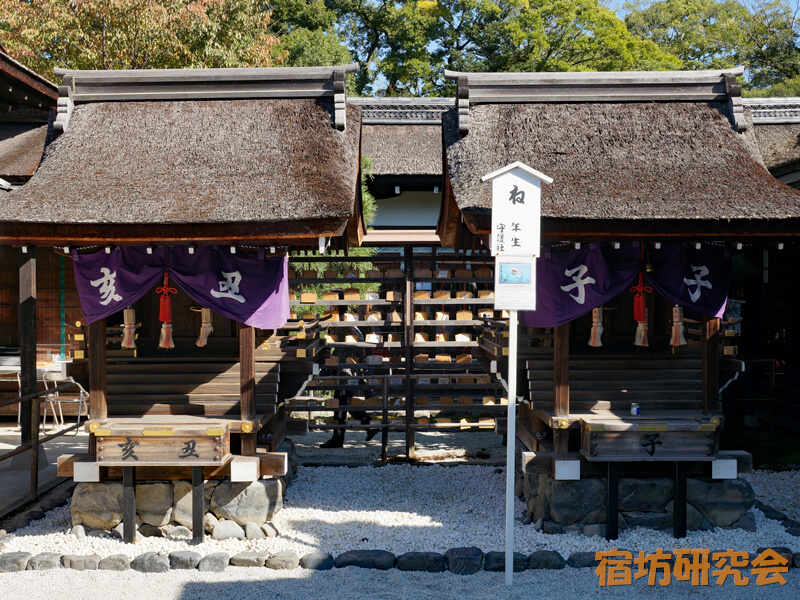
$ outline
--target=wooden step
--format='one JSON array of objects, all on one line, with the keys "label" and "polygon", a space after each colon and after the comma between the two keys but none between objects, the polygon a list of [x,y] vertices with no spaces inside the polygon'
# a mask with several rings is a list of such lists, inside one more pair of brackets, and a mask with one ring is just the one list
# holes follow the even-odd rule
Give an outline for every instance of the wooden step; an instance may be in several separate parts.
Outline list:
[{"label": "wooden step", "polygon": [[[175,416],[186,415],[223,416],[237,419],[241,413],[239,403],[221,401],[211,402],[150,402],[128,401],[108,401],[108,412],[109,416],[171,415]],[[262,414],[272,414],[276,409],[274,405],[256,402],[256,412]]]},{"label": "wooden step", "polygon": [[[147,383],[128,383],[122,384],[116,383],[108,385],[108,394],[113,395],[123,394],[127,395],[164,393],[162,394],[184,393],[211,394],[240,393],[240,384],[239,380],[228,382],[216,382],[198,383],[184,382],[176,378],[172,383],[159,382]],[[278,383],[263,383],[256,382],[256,393],[278,393]]]},{"label": "wooden step", "polygon": [[[586,391],[582,390],[570,391],[570,407],[574,401],[596,401],[605,400],[610,401],[629,402],[673,401],[693,401],[702,402],[702,390],[688,389],[690,390],[633,390],[626,392],[619,390],[608,390]],[[552,390],[548,391],[536,392],[531,395],[532,401],[548,401],[552,403],[554,396]]]},{"label": "wooden step", "polygon": [[[605,380],[577,380],[570,378],[570,395],[577,391],[614,390],[623,393],[627,390],[702,390],[702,380],[697,378],[683,379],[673,378],[661,379],[629,379],[625,378]],[[542,391],[553,391],[553,380],[530,380],[529,385],[531,392]]]},{"label": "wooden step", "polygon": [[[631,401],[639,403],[642,416],[647,416],[652,410],[668,410],[693,411],[698,409],[699,404],[697,400],[687,401],[657,401],[649,402],[638,399],[632,399],[628,401],[570,401],[570,413],[580,412],[611,411],[629,414]],[[550,411],[553,409],[553,401],[537,401],[530,403],[531,409]]]},{"label": "wooden step", "polygon": [[[139,402],[190,402],[219,401],[240,402],[240,393],[209,394],[189,393],[164,394],[152,393],[150,394],[122,395],[120,394],[109,394],[109,402],[119,402],[128,399]],[[256,394],[256,403],[261,402],[273,404],[277,402],[277,394]]]},{"label": "wooden step", "polygon": [[[123,375],[108,375],[108,385],[132,385],[155,386],[178,382],[189,384],[218,383],[222,385],[239,385],[239,373],[216,375],[209,373],[169,373],[149,375],[141,374],[131,375],[127,373]],[[256,373],[256,385],[273,385],[277,386],[279,382],[277,373]]]},{"label": "wooden step", "polygon": [[[180,362],[171,361],[164,363],[160,362],[136,361],[121,363],[108,363],[107,368],[108,374],[134,374],[138,373],[150,375],[155,374],[172,374],[176,373],[195,374],[201,373],[226,374],[238,374],[240,371],[238,362],[197,362],[184,360]],[[277,374],[279,370],[279,363],[265,362],[256,362],[256,373],[272,373]]]},{"label": "wooden step", "polygon": [[[597,359],[571,358],[569,364],[571,370],[595,370],[599,369],[606,370],[637,370],[646,369],[659,371],[676,368],[687,369],[701,368],[702,361],[696,358],[649,358],[607,359]],[[527,361],[527,370],[553,370],[553,360],[531,360]]]},{"label": "wooden step", "polygon": [[[702,368],[681,369],[668,369],[653,371],[644,369],[619,371],[615,370],[581,369],[583,370],[570,369],[569,377],[571,382],[585,380],[595,381],[602,380],[609,380],[613,381],[622,378],[629,380],[641,379],[646,380],[660,380],[670,378],[689,380],[695,380],[702,379]],[[553,370],[528,370],[528,380],[553,380]]]}]

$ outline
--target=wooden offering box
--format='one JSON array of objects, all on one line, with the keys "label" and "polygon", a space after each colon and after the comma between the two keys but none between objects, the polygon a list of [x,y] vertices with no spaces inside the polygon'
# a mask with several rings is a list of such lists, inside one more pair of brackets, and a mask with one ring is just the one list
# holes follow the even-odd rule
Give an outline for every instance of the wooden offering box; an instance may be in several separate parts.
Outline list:
[{"label": "wooden offering box", "polygon": [[211,421],[204,423],[166,423],[162,422],[150,424],[132,421],[128,422],[97,422],[94,432],[97,442],[97,461],[105,466],[174,466],[178,465],[195,466],[216,466],[225,464],[231,457],[230,450],[230,424],[225,422]]}]

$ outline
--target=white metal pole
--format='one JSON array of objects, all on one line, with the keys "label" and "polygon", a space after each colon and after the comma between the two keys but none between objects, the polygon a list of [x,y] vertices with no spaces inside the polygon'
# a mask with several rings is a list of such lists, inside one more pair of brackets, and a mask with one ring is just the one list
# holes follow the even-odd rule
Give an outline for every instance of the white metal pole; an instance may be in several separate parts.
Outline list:
[{"label": "white metal pole", "polygon": [[514,528],[514,489],[516,438],[516,410],[517,388],[517,335],[518,331],[517,310],[509,310],[509,347],[508,370],[507,450],[506,463],[506,528],[505,551],[505,581],[507,586],[512,586],[513,578]]}]

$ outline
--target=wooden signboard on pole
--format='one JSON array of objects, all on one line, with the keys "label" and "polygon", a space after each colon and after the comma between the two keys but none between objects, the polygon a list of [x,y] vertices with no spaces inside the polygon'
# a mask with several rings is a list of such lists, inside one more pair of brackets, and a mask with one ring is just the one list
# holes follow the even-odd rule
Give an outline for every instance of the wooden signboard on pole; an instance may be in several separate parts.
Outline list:
[{"label": "wooden signboard on pole", "polygon": [[551,178],[519,162],[515,162],[483,177],[481,181],[492,181],[492,217],[491,252],[495,259],[495,309],[509,310],[509,351],[507,436],[506,495],[505,581],[508,586],[512,586],[514,540],[513,527],[514,478],[516,426],[518,310],[536,310],[536,266],[535,257],[540,255],[541,223],[541,183],[553,183]]}]

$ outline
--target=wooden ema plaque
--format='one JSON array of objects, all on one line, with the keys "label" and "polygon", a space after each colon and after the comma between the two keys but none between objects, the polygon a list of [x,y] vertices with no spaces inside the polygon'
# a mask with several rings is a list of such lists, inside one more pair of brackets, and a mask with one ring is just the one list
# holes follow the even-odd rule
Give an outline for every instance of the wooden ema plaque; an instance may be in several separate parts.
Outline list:
[{"label": "wooden ema plaque", "polygon": [[230,423],[209,421],[201,424],[162,423],[152,424],[128,422],[116,423],[97,423],[94,433],[97,443],[97,461],[104,466],[138,467],[143,466],[173,466],[185,465],[189,467],[216,466],[225,464],[230,458]]}]

